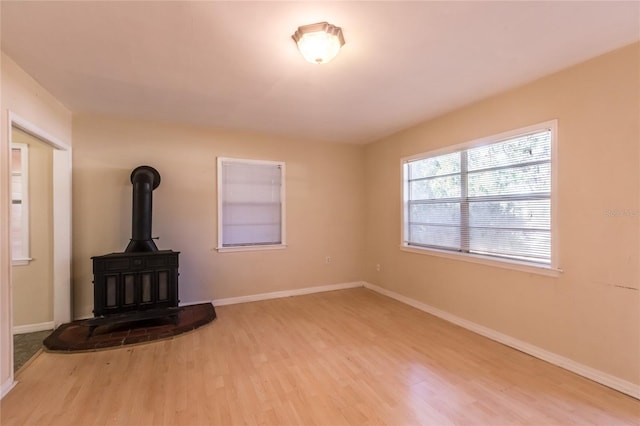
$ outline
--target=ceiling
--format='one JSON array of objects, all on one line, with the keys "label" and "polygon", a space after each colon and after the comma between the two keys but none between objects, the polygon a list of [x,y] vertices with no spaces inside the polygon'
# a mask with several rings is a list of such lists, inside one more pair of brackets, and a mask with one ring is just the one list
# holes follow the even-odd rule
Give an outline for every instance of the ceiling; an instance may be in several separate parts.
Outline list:
[{"label": "ceiling", "polygon": [[[2,0],[2,50],[74,113],[94,113],[249,131],[298,138],[302,140],[366,143],[475,101],[546,75],[640,39],[640,2],[589,1],[437,2],[309,2],[234,1],[230,2],[145,1],[141,2],[34,2]],[[346,43],[338,57],[326,65],[305,63],[291,37],[298,26],[323,21],[342,27]]]}]

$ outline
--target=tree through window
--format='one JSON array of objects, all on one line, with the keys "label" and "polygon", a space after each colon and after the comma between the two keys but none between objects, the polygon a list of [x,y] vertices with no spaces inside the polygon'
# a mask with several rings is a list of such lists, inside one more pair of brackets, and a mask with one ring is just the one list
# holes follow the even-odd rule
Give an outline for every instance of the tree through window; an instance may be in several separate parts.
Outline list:
[{"label": "tree through window", "polygon": [[435,155],[427,153],[404,160],[404,246],[499,258],[551,266],[552,255],[552,148],[555,122],[510,133],[514,136],[488,138],[481,146],[474,142],[457,147],[451,152]]}]

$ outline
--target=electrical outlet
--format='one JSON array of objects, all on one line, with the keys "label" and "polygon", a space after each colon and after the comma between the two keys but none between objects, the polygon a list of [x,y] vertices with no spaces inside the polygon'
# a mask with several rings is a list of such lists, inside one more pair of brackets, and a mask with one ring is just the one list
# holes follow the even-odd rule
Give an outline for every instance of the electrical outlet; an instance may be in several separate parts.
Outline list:
[{"label": "electrical outlet", "polygon": [[377,272],[381,271],[381,266],[380,264],[376,264],[376,271],[379,271]]},{"label": "electrical outlet", "polygon": [[325,262],[327,263],[325,264],[330,264],[332,260],[331,256],[326,256]]}]

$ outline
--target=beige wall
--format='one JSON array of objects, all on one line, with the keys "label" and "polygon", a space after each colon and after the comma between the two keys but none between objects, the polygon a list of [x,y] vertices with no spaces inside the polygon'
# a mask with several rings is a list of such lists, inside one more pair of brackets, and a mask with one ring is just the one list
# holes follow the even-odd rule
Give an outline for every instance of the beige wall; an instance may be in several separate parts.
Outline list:
[{"label": "beige wall", "polygon": [[[365,278],[372,283],[633,383],[640,384],[640,307],[639,284],[640,108],[640,44],[635,44],[412,128],[366,147],[366,245]],[[556,278],[400,251],[401,211],[399,158],[558,118],[559,212],[560,267],[565,271]],[[623,212],[617,216],[608,215],[610,211]],[[381,264],[381,272],[375,270],[375,264]]]},{"label": "beige wall", "polygon": [[[74,237],[73,274],[76,317],[90,316],[93,304],[91,256],[123,251],[131,236],[131,205],[132,189],[129,177],[133,168],[145,164],[155,167],[161,175],[161,184],[153,193],[153,235],[161,237],[156,243],[159,248],[180,251],[180,300],[185,303],[357,281],[361,276],[363,229],[363,146],[317,143],[244,133],[209,130],[192,127],[83,116],[74,117],[73,194]],[[219,254],[215,249],[217,243],[216,156],[282,161],[286,162],[286,226],[288,249]],[[333,262],[325,264],[325,256],[331,256]]]},{"label": "beige wall", "polygon": [[1,59],[1,101],[0,118],[2,123],[0,137],[0,172],[0,314],[0,385],[3,392],[10,386],[13,367],[11,363],[11,313],[12,315],[10,284],[11,280],[11,261],[9,247],[10,180],[9,167],[9,129],[7,117],[7,111],[11,111],[55,137],[67,142],[71,143],[71,113],[63,106],[57,100],[21,69],[8,57],[2,52]]},{"label": "beige wall", "polygon": [[33,260],[26,265],[18,265],[13,267],[12,273],[13,307],[13,326],[19,326],[53,322],[53,213],[52,209],[53,197],[53,148],[31,136],[17,129],[13,129],[12,139],[13,143],[23,143],[29,146],[28,160],[29,182],[29,222],[30,256]]}]

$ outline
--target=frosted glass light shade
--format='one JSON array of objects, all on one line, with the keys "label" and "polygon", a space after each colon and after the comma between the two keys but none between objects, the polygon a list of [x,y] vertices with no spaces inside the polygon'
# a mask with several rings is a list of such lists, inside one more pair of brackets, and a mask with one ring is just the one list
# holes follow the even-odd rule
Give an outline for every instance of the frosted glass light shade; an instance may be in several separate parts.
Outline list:
[{"label": "frosted glass light shade", "polygon": [[345,42],[341,28],[321,21],[320,23],[312,24],[299,27],[292,37],[297,44],[298,48],[305,59],[309,62],[317,64],[327,63],[335,57]]}]

